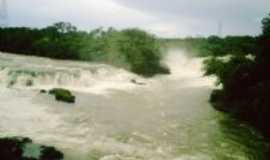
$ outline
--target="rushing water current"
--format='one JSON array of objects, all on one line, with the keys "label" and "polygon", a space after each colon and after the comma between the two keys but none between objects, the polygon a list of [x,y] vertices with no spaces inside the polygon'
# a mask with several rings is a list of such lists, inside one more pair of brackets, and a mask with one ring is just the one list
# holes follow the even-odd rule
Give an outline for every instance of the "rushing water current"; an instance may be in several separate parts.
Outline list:
[{"label": "rushing water current", "polygon": [[[49,59],[14,55],[0,53],[0,136],[25,136],[31,138],[38,143],[55,146],[64,152],[66,160],[254,160],[262,160],[267,144],[265,144],[262,137],[251,128],[243,124],[235,122],[233,119],[215,111],[208,102],[209,95],[214,87],[214,79],[201,76],[202,59],[188,57],[180,51],[172,50],[164,61],[170,68],[173,74],[165,76],[159,76],[149,79],[145,79],[121,69],[102,64],[87,63],[68,61],[58,61]],[[49,95],[39,93],[39,89],[48,89],[58,87],[70,89],[76,96],[76,104],[57,102]],[[133,84],[134,80],[144,85]]]}]

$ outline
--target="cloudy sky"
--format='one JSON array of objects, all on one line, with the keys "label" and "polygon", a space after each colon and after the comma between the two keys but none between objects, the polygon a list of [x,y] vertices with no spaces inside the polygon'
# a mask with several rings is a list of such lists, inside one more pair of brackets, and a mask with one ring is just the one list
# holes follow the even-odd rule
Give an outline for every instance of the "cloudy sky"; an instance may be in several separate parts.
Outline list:
[{"label": "cloudy sky", "polygon": [[222,35],[241,35],[246,34],[255,35],[260,33],[260,21],[270,10],[270,0],[7,0],[8,4],[8,22],[10,26],[20,26],[43,27],[58,21],[65,21],[70,22],[77,26],[81,29],[88,30],[99,27],[107,27],[112,26],[116,28],[137,27],[150,31],[162,37],[175,37],[196,36],[200,35],[205,36],[218,33],[218,26],[222,26]]}]

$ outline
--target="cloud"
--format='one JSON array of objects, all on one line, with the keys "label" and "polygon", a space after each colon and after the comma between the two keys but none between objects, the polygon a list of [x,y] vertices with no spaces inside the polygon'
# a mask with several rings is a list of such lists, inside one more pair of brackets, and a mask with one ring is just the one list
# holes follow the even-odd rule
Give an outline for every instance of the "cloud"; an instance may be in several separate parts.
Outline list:
[{"label": "cloud", "polygon": [[186,28],[190,28],[192,32],[188,31],[184,32],[187,34],[194,35],[198,34],[205,35],[213,34],[217,33],[218,27],[217,29],[218,22],[222,22],[223,26],[223,30],[224,34],[258,34],[260,31],[260,23],[258,20],[262,19],[269,12],[270,0],[205,0],[201,1],[195,0],[172,0],[168,1],[160,0],[113,0],[119,3],[128,7],[136,9],[149,14],[152,14],[158,17],[163,21],[167,21],[167,23],[175,23],[179,29]]},{"label": "cloud", "polygon": [[260,31],[260,19],[268,13],[270,4],[270,0],[205,0],[201,1],[195,0],[172,0],[168,1],[160,0],[8,0],[9,18],[9,24],[13,26],[22,26],[43,27],[59,21],[67,21],[72,23],[82,29],[87,30],[99,27],[107,27],[112,26],[117,28],[136,27],[142,28],[164,37],[206,35],[216,34],[218,28],[217,24],[221,21],[223,25],[223,34],[258,34]]},{"label": "cloud", "polygon": [[155,18],[137,10],[123,6],[110,0],[46,0],[9,0],[9,16],[11,25],[19,25],[34,26],[41,27],[59,21],[68,21],[73,23],[83,28],[84,29],[98,27],[102,26],[106,27],[110,26],[121,27],[130,27],[138,25],[143,25],[151,21],[155,20]]}]

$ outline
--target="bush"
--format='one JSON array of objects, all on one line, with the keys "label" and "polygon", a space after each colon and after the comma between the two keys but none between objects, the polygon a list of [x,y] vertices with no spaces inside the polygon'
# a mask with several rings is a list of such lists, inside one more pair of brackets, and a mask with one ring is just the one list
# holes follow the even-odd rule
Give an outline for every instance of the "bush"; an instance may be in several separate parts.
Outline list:
[{"label": "bush", "polygon": [[18,160],[22,157],[23,151],[22,149],[24,144],[27,143],[28,143],[28,139],[16,138],[1,138],[0,141],[0,159]]},{"label": "bush", "polygon": [[62,153],[54,148],[55,147],[40,146],[41,150],[40,156],[39,158],[33,157],[25,157],[24,154],[24,147],[27,145],[34,145],[32,142],[32,140],[28,138],[16,137],[13,137],[9,138],[0,138],[0,159],[3,160],[62,160],[64,157],[63,153]]},{"label": "bush", "polygon": [[51,90],[50,89],[49,94],[54,95],[56,100],[59,101],[61,101],[69,103],[75,103],[75,96],[71,95],[73,94],[68,90],[59,88],[56,88]]},{"label": "bush", "polygon": [[50,147],[42,146],[42,153],[40,157],[40,160],[59,160],[63,159],[64,156],[63,153],[60,152],[53,147]]}]

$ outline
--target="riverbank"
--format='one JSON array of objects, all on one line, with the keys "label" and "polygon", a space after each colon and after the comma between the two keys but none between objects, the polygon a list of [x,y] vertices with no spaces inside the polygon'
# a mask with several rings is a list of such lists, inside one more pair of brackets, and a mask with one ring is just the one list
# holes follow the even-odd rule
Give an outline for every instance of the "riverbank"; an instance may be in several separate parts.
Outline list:
[{"label": "riverbank", "polygon": [[[226,59],[218,57],[212,57],[205,61],[205,75],[214,75],[218,78],[217,84],[221,86],[221,89],[213,91],[210,100],[215,108],[230,114],[234,117],[251,125],[256,128],[264,134],[266,138],[270,139],[270,127],[265,123],[270,121],[270,101],[269,97],[270,93],[270,78],[268,68],[270,68],[270,58],[269,54],[270,50],[270,15],[262,20],[263,30],[261,35],[256,38],[256,51],[251,55],[242,55],[232,54]],[[245,43],[241,44],[245,46]]]}]

